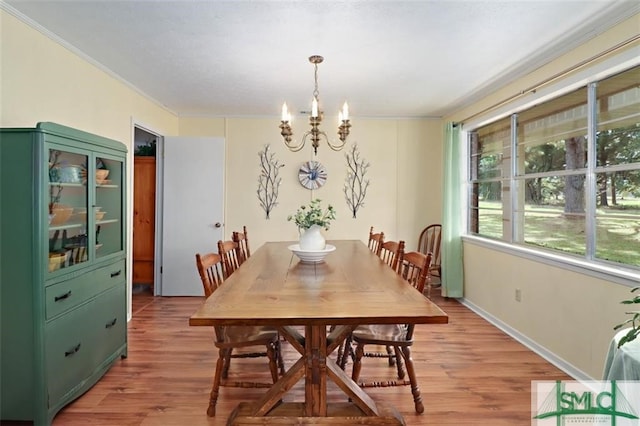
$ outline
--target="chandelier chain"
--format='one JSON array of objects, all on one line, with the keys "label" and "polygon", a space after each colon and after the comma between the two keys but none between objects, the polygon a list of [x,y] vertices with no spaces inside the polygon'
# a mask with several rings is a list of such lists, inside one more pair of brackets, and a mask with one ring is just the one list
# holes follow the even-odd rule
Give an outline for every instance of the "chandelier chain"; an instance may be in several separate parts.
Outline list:
[{"label": "chandelier chain", "polygon": [[318,80],[318,67],[317,63],[314,63],[315,73],[314,71],[315,88],[313,94],[315,99],[319,101],[319,97]]}]

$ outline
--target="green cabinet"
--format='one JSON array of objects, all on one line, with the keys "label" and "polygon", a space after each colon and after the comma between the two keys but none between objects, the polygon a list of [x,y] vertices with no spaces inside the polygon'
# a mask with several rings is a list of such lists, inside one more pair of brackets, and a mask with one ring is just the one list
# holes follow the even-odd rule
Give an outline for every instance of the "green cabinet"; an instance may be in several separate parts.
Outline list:
[{"label": "green cabinet", "polygon": [[0,419],[31,421],[37,425],[48,425],[60,409],[93,386],[116,361],[127,354],[126,301],[126,146],[119,142],[52,123],[40,123],[34,128],[0,128]]}]

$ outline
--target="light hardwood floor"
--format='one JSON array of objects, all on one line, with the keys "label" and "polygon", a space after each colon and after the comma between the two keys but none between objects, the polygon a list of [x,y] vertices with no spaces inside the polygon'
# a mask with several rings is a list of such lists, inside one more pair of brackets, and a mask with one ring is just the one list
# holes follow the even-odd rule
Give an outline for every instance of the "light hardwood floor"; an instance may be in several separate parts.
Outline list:
[{"label": "light hardwood floor", "polygon": [[[151,426],[173,426],[224,425],[227,416],[238,402],[252,399],[265,390],[222,388],[217,407],[217,416],[211,419],[206,416],[207,403],[217,354],[211,341],[213,331],[205,327],[189,327],[188,318],[202,302],[202,298],[175,297],[171,298],[155,297],[143,293],[134,296],[133,320],[129,323],[129,354],[127,359],[119,360],[97,385],[58,414],[54,420],[54,426]],[[409,387],[367,389],[374,399],[393,404],[403,415],[407,425],[531,425],[531,380],[567,380],[571,378],[457,302],[434,296],[434,300],[450,315],[450,324],[417,326],[413,356],[425,406],[425,414],[415,414]],[[364,359],[361,380],[392,379],[394,370],[387,365],[386,359]],[[269,375],[265,359],[235,359],[229,374],[256,374],[268,380]],[[287,396],[287,400],[303,400],[302,382]],[[285,362],[290,366],[296,358],[295,353],[285,345]],[[331,388],[330,398],[341,402],[346,397],[336,388]]]}]

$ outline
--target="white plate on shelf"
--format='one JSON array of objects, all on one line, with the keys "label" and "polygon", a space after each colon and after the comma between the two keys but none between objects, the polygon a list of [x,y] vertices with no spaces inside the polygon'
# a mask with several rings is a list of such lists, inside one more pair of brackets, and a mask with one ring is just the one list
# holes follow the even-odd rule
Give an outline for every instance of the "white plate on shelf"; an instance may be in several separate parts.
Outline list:
[{"label": "white plate on shelf", "polygon": [[334,251],[335,251],[336,247],[327,243],[324,250],[301,250],[299,244],[295,244],[288,247],[302,262],[307,263],[318,263],[323,262],[326,255]]}]

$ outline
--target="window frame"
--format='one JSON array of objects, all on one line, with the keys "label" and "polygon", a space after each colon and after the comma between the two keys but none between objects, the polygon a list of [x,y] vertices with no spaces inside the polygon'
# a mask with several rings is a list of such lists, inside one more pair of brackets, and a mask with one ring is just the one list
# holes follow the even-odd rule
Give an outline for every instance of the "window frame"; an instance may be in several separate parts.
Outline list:
[{"label": "window frame", "polygon": [[[514,211],[518,206],[516,185],[533,176],[524,174],[517,176],[517,130],[514,124],[518,114],[538,103],[555,99],[582,87],[587,89],[588,126],[587,131],[587,151],[593,153],[596,147],[597,113],[597,84],[602,80],[640,65],[640,59],[630,59],[630,53],[626,52],[595,66],[572,75],[545,88],[537,96],[534,90],[526,101],[521,100],[502,105],[490,115],[488,113],[478,117],[475,122],[463,123],[463,128],[460,134],[460,143],[464,145],[462,163],[463,176],[466,187],[462,194],[466,215],[464,225],[463,240],[472,244],[490,248],[550,265],[567,269],[630,286],[638,285],[640,278],[640,266],[629,265],[596,258],[596,204],[597,198],[596,177],[598,173],[613,171],[617,166],[597,167],[597,159],[595,155],[588,155],[586,167],[580,170],[585,172],[585,209],[586,243],[584,256],[567,254],[554,250],[534,247],[518,240],[517,235],[523,234],[521,220]],[[503,213],[508,212],[509,226],[504,226],[502,239],[498,239],[470,233],[471,226],[472,210],[480,206],[471,204],[473,186],[478,180],[472,181],[470,173],[471,167],[470,132],[489,124],[493,123],[510,116],[512,131],[510,149],[512,154],[509,160],[509,176],[500,181],[510,186],[509,193],[502,199]],[[553,176],[564,175],[565,171],[548,172]],[[579,171],[574,169],[569,172]]]}]

